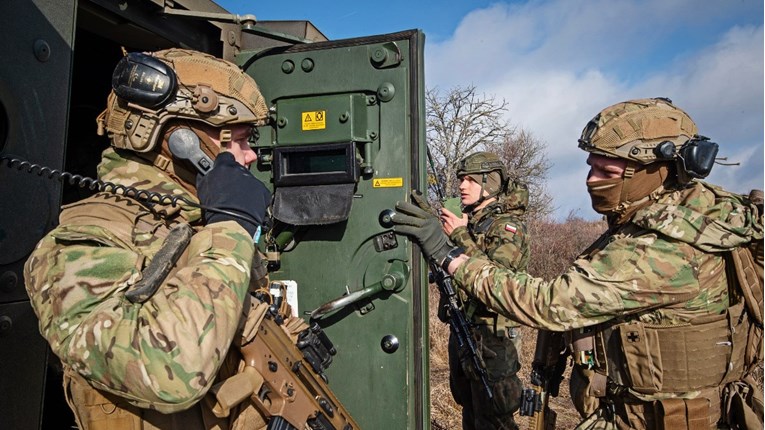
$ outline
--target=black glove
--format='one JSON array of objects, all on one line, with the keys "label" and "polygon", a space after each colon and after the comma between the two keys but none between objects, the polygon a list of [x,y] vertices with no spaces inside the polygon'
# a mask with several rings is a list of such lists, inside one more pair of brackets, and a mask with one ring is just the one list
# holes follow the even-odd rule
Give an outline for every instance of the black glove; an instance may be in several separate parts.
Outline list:
[{"label": "black glove", "polygon": [[[394,225],[393,230],[397,233],[408,235],[418,242],[424,254],[441,266],[445,258],[454,247],[444,232],[442,228],[440,220],[434,215],[411,203],[403,201],[399,201],[396,205],[396,213],[392,216],[391,220]],[[421,199],[413,193],[412,199],[422,205]]]},{"label": "black glove", "polygon": [[237,162],[232,154],[228,152],[221,152],[217,157],[211,170],[205,175],[197,175],[197,194],[202,205],[208,208],[204,210],[204,219],[206,224],[232,220],[240,224],[254,238],[265,218],[266,211],[271,199],[270,193],[264,184],[252,175],[248,169]]}]

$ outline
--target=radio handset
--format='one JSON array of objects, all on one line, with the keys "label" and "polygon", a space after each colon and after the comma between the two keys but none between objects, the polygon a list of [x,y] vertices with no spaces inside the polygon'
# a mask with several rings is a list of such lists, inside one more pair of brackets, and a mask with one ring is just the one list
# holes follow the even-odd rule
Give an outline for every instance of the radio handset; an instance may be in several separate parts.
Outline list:
[{"label": "radio handset", "polygon": [[213,168],[213,160],[202,151],[199,137],[190,128],[178,128],[169,135],[168,142],[168,147],[172,155],[180,159],[187,160],[193,164],[200,174],[205,175]]}]

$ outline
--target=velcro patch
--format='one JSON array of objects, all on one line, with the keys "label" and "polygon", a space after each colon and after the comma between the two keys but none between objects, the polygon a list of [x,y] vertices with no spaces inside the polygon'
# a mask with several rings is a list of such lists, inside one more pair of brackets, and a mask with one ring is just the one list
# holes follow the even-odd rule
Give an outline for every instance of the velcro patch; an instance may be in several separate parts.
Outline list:
[{"label": "velcro patch", "polygon": [[504,227],[505,231],[508,231],[512,233],[516,233],[517,231],[517,227],[514,226],[506,223]]}]

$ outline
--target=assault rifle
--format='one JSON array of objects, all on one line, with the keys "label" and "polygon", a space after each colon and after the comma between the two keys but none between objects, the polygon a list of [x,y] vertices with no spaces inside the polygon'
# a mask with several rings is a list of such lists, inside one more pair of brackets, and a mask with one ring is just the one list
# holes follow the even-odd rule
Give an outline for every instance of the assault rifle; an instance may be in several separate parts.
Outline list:
[{"label": "assault rifle", "polygon": [[[281,326],[283,322],[281,314],[272,306],[268,306],[253,338],[239,347],[246,366],[239,373],[214,386],[210,391],[212,397],[208,399],[216,416],[225,418],[238,405],[249,398],[257,409],[268,419],[267,430],[359,430],[359,426],[328,386],[323,372],[331,361],[335,349],[317,323],[299,333],[297,345]],[[260,312],[266,304],[261,303],[254,308]]]},{"label": "assault rifle", "polygon": [[452,285],[452,279],[445,271],[434,262],[430,262],[432,281],[437,285],[442,298],[441,302],[445,303],[447,319],[451,331],[454,335],[460,351],[465,351],[474,369],[479,376],[489,400],[493,398],[493,394],[492,389],[488,382],[488,375],[485,366],[481,357],[478,353],[477,348],[473,339],[472,328],[459,306],[457,294]]},{"label": "assault rifle", "polygon": [[521,399],[520,416],[531,416],[528,429],[533,430],[554,430],[557,418],[557,413],[549,407],[549,398],[558,396],[560,383],[562,382],[568,355],[566,350],[562,333],[539,330],[537,336],[537,341],[530,379],[533,388],[523,388]]}]

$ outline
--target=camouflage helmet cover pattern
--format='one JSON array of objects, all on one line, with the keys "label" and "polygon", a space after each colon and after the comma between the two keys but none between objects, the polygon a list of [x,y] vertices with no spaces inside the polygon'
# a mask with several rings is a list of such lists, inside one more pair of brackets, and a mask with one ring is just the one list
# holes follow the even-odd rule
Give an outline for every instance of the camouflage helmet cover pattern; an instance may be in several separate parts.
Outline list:
[{"label": "camouflage helmet cover pattern", "polygon": [[650,98],[627,101],[607,107],[594,117],[585,127],[579,140],[579,147],[587,152],[635,161],[640,164],[650,164],[658,159],[654,149],[662,142],[671,141],[677,149],[698,133],[696,125],[687,113],[673,105],[668,98]]},{"label": "camouflage helmet cover pattern", "polygon": [[504,183],[507,179],[507,172],[506,167],[496,154],[489,152],[477,152],[464,158],[459,162],[456,174],[458,178],[472,174],[480,174],[489,173],[493,171],[498,171],[501,177],[501,182]]},{"label": "camouflage helmet cover pattern", "polygon": [[106,132],[111,139],[113,146],[140,152],[153,151],[161,137],[161,130],[168,121],[174,119],[197,121],[216,127],[238,124],[264,125],[267,121],[268,111],[262,95],[255,81],[234,64],[202,52],[180,49],[169,49],[148,54],[169,66],[176,75],[177,91],[158,107],[141,106],[119,97],[113,89],[108,98],[106,110],[98,117],[98,133],[102,136]]}]

